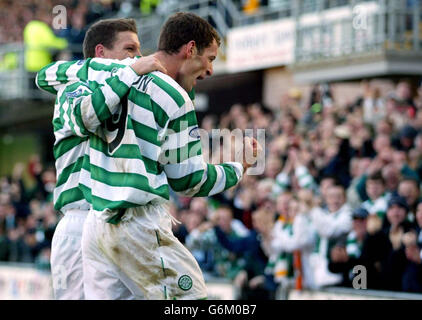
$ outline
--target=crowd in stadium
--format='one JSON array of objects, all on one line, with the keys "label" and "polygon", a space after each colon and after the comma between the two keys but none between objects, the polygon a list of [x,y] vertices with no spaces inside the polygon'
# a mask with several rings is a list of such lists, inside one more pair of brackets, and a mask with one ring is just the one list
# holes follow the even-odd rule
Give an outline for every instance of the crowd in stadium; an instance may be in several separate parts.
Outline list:
[{"label": "crowd in stadium", "polygon": [[[54,168],[44,168],[38,156],[34,155],[28,161],[28,163],[15,163],[12,174],[8,176],[0,177],[0,261],[31,263],[35,263],[40,269],[49,269],[49,265],[51,242],[55,228],[58,222],[59,216],[54,209],[52,194],[56,181],[56,177]],[[30,187],[24,180],[24,175],[29,175]]]},{"label": "crowd in stadium", "polygon": [[[107,0],[50,0],[46,1],[30,0],[17,1],[7,0],[0,0],[0,46],[9,44],[22,43],[26,46],[25,69],[30,72],[37,72],[40,68],[54,60],[71,60],[82,59],[82,44],[87,28],[98,19],[112,17],[117,15],[122,16],[130,15],[141,16],[148,16],[155,12],[166,13],[166,8],[175,4],[175,0],[127,0],[123,1]],[[239,0],[234,2],[240,11],[249,14],[255,13],[260,7],[274,5],[285,1]],[[0,51],[0,72],[17,69],[19,65],[18,52],[12,51]],[[188,9],[194,9],[198,6],[193,5]]]},{"label": "crowd in stadium", "polygon": [[[47,19],[52,20],[58,12],[54,13],[53,8],[58,5],[65,6],[68,20],[67,25],[66,34],[62,33],[63,36],[68,38],[72,42],[74,35],[79,30],[83,30],[85,26],[117,10],[118,6],[117,1],[108,1],[98,0],[94,1],[80,0],[76,1],[72,0],[50,0],[46,1],[28,0],[18,1],[0,0],[0,44],[8,43],[23,42],[23,32],[26,25],[33,20],[43,20]],[[76,38],[74,43],[79,43]]]},{"label": "crowd in stadium", "polygon": [[[245,106],[234,104],[227,113],[217,117],[209,115],[202,120],[202,128],[210,132],[215,128],[266,129],[266,159],[265,172],[259,176],[245,176],[239,185],[218,196],[192,199],[172,195],[172,214],[182,223],[174,225],[174,233],[193,253],[206,276],[219,277],[233,281],[241,298],[274,298],[276,288],[316,288],[335,285],[353,287],[356,274],[355,266],[366,267],[367,288],[411,292],[422,292],[422,263],[421,259],[422,237],[422,205],[420,201],[420,180],[422,169],[422,87],[413,90],[409,81],[403,80],[397,84],[394,91],[384,95],[370,82],[362,82],[362,95],[349,105],[337,105],[335,94],[328,86],[315,86],[309,97],[294,94],[286,95],[276,113],[258,103]],[[17,163],[11,177],[1,177],[0,218],[0,261],[36,262],[40,267],[48,267],[49,249],[54,229],[60,216],[52,207],[52,192],[55,181],[54,169],[44,167],[35,155],[26,165]],[[30,188],[26,187],[21,177],[26,169],[36,183]],[[219,155],[210,155],[214,162],[220,162]]]},{"label": "crowd in stadium", "polygon": [[[63,31],[59,30],[58,35],[67,38],[70,43],[80,44],[80,34],[84,34],[86,26],[103,17],[115,14],[120,10],[126,12],[127,8],[138,11],[143,15],[147,15],[152,13],[160,6],[163,8],[172,4],[175,0],[127,0],[123,1],[107,0],[48,0],[44,1],[32,0],[13,1],[11,0],[0,0],[0,44],[19,42],[23,42],[23,30],[28,23],[33,20],[44,20],[48,15],[51,20],[59,11],[53,12],[54,7],[60,5],[65,7],[67,12],[67,29]],[[235,0],[234,3],[240,10],[247,14],[255,13],[260,8],[266,6],[270,6],[274,7],[285,4],[286,0]]]},{"label": "crowd in stadium", "polygon": [[421,259],[422,237],[422,203],[420,199],[420,181],[422,165],[422,112],[421,107],[422,87],[415,89],[408,80],[398,82],[393,91],[381,96],[379,88],[366,81],[362,81],[362,95],[351,104],[339,106],[329,86],[315,86],[307,102],[295,93],[282,101],[278,112],[269,112],[258,104],[246,106],[235,105],[215,122],[209,116],[204,119],[203,128],[266,128],[266,167],[263,176],[248,176],[233,190],[213,199],[196,199],[173,210],[183,223],[175,232],[193,252],[204,270],[212,274],[232,279],[244,297],[263,296],[263,292],[271,298],[277,285],[283,288],[299,287],[316,288],[332,285],[355,287],[356,266],[366,267],[368,288],[395,291],[422,292],[422,263]]}]

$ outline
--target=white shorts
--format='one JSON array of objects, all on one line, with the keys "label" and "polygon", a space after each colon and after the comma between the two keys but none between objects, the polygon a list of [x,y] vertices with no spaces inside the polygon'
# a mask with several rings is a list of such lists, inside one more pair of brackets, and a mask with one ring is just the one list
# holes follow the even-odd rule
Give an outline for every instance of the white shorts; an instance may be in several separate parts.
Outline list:
[{"label": "white shorts", "polygon": [[147,299],[203,299],[207,297],[206,287],[203,276],[198,264],[193,256],[173,234],[171,228],[172,219],[170,217],[167,206],[160,204],[127,209],[124,218],[119,224],[115,225],[106,222],[101,218],[90,212],[84,226],[82,242],[82,249],[84,269],[84,283],[85,295],[87,299],[121,299],[120,286],[124,286],[136,296],[135,290],[141,290]]},{"label": "white shorts", "polygon": [[51,266],[51,271],[53,283],[53,290],[54,298],[60,300],[84,300],[82,260],[81,242],[83,226],[88,213],[88,210],[79,210],[68,210],[59,222],[55,230],[52,241],[51,256],[50,260]]}]

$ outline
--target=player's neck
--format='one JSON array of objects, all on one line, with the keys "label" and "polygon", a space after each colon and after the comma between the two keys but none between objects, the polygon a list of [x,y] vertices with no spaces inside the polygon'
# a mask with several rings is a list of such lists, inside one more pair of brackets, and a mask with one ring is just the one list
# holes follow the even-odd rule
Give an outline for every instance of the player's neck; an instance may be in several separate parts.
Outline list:
[{"label": "player's neck", "polygon": [[166,69],[169,76],[175,80],[183,63],[183,60],[179,58],[180,57],[176,54],[170,55],[166,53],[163,51],[157,51],[156,56],[161,63]]}]

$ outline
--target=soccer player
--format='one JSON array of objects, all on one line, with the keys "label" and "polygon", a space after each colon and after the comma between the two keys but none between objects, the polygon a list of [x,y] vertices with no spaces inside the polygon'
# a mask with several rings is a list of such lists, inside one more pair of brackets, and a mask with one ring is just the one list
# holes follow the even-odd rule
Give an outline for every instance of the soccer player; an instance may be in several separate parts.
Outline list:
[{"label": "soccer player", "polygon": [[[84,226],[82,245],[84,272],[84,288],[87,299],[121,299],[124,286],[128,289],[134,284],[150,299],[198,299],[206,297],[206,289],[201,270],[192,255],[174,236],[171,230],[172,219],[166,205],[169,198],[169,188],[188,196],[208,196],[224,191],[238,183],[246,169],[253,164],[231,162],[220,165],[207,164],[203,161],[197,122],[193,104],[187,93],[191,91],[197,80],[213,74],[212,63],[216,56],[220,40],[217,33],[205,20],[188,13],[178,13],[169,18],[161,32],[157,57],[167,70],[169,76],[155,71],[134,81],[127,92],[129,81],[122,83],[120,88],[113,93],[121,99],[122,106],[119,113],[93,133],[91,128],[87,127],[84,118],[95,118],[101,121],[101,112],[92,112],[90,106],[97,97],[76,92],[72,101],[70,115],[81,137],[89,136],[89,158],[84,158],[89,164],[83,163],[80,184],[93,206]],[[94,59],[85,62],[82,68],[88,76],[89,83],[96,81],[100,84],[108,81],[109,77],[120,73],[126,66],[115,61],[101,61]],[[260,147],[256,140],[245,138],[245,153],[259,153]],[[127,276],[132,282],[127,281],[122,275]]]},{"label": "soccer player", "polygon": [[[70,109],[66,103],[70,99],[75,88],[83,90],[87,85],[76,82],[67,85],[57,83],[54,87],[50,86],[46,87],[51,76],[45,73],[54,73],[59,77],[66,78],[66,71],[71,69],[80,71],[82,64],[78,62],[59,62],[45,68],[37,75],[37,85],[41,88],[48,88],[50,92],[58,91],[53,121],[55,137],[54,153],[56,158],[57,184],[54,193],[54,201],[55,209],[62,212],[64,216],[60,221],[53,236],[51,258],[51,266],[53,281],[53,291],[55,299],[84,299],[81,242],[83,224],[89,211],[90,206],[78,186],[81,167],[82,162],[88,151],[88,140],[77,136],[75,129],[66,111]],[[83,49],[85,58],[97,57],[119,59],[131,58],[140,55],[140,46],[135,21],[131,19],[108,19],[99,21],[90,27],[84,40]],[[122,70],[120,76],[134,78],[138,75],[144,74],[156,70],[166,71],[155,57],[151,56],[140,59],[132,65],[132,70]],[[107,119],[119,106],[120,100],[116,99],[107,105],[102,102],[92,104],[93,109],[110,108],[111,113],[103,118]],[[111,78],[109,84],[97,89],[99,94],[110,97],[110,91],[116,88],[121,84]],[[100,125],[91,121],[90,125],[94,127]],[[88,123],[91,119],[85,119]]]}]

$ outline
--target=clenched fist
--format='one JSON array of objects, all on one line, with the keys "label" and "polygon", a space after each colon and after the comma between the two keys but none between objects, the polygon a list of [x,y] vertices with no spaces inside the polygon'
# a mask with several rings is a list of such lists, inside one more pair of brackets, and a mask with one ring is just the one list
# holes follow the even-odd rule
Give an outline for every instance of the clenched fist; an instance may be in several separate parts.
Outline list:
[{"label": "clenched fist", "polygon": [[262,147],[259,143],[255,138],[245,137],[244,140],[244,152],[243,163],[244,171],[245,171],[250,167],[254,165],[257,161],[258,156],[262,153]]}]

